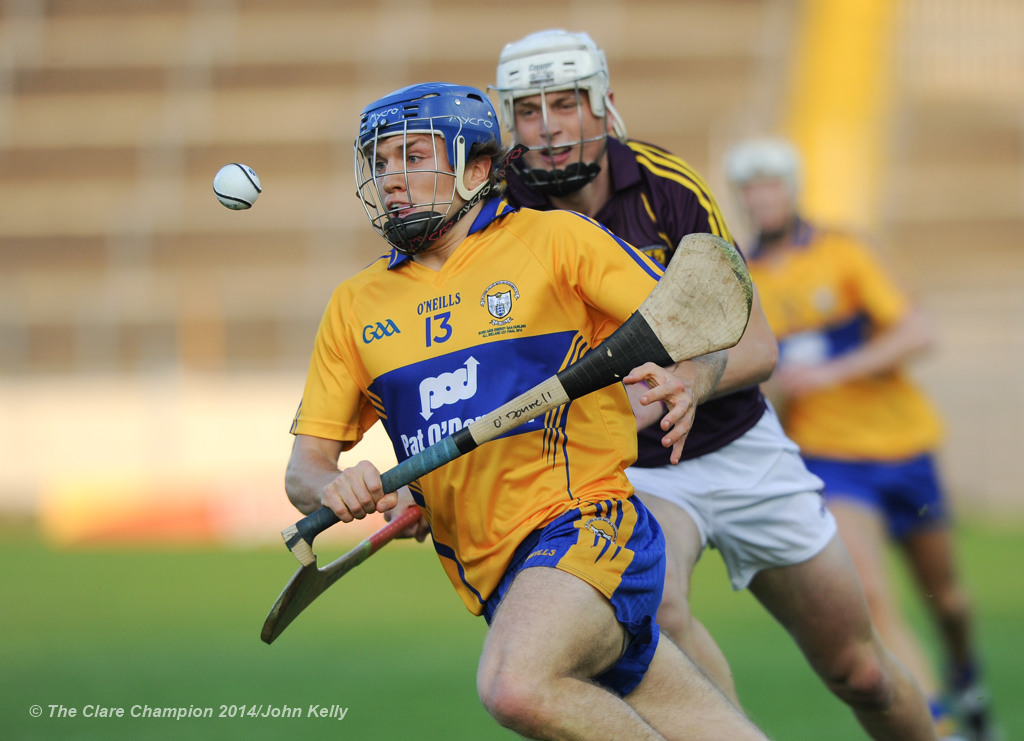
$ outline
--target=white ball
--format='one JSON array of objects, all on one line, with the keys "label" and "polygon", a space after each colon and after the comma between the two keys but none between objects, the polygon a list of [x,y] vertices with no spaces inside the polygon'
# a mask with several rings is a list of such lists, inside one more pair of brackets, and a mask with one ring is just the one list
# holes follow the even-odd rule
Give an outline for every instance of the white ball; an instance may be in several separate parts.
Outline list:
[{"label": "white ball", "polygon": [[213,190],[219,201],[227,208],[237,210],[249,209],[256,200],[261,192],[261,185],[260,180],[254,170],[246,165],[237,163],[231,163],[220,169],[213,179]]}]

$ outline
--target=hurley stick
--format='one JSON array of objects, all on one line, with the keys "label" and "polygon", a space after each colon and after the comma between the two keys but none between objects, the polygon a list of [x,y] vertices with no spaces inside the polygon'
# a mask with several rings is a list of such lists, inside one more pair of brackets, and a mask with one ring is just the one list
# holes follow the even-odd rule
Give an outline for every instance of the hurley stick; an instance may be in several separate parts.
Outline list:
[{"label": "hurley stick", "polygon": [[[636,312],[602,343],[578,361],[509,402],[381,474],[384,492],[394,491],[504,433],[567,402],[617,382],[635,367],[649,361],[664,366],[736,345],[745,330],[752,302],[752,286],[743,260],[731,243],[712,234],[690,234],[681,240],[662,278]],[[281,532],[287,546],[304,566],[315,562],[312,544],[315,536],[339,520],[330,508],[324,507]]]}]

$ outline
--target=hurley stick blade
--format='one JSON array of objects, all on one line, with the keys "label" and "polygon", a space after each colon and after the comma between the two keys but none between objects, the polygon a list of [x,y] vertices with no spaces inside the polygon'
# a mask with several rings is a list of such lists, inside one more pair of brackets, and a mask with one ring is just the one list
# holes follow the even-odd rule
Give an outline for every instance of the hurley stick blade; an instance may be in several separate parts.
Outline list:
[{"label": "hurley stick blade", "polygon": [[725,240],[710,233],[689,234],[681,241],[661,280],[638,310],[673,361],[679,361],[703,355],[736,345],[746,329],[752,305],[753,289],[746,266],[735,247]]},{"label": "hurley stick blade", "polygon": [[317,568],[315,555],[312,563],[301,567],[292,577],[269,612],[261,632],[261,639],[268,644],[272,643],[299,614],[321,594],[339,579],[368,558],[407,528],[419,521],[422,513],[418,506],[411,506],[389,523],[344,555],[321,569]]},{"label": "hurley stick blade", "polygon": [[268,614],[261,632],[261,640],[270,645],[284,630],[314,599],[325,591],[327,587],[325,576],[318,568],[314,557],[314,563],[299,568],[289,581]]},{"label": "hurley stick blade", "polygon": [[689,234],[681,240],[662,278],[635,313],[596,348],[556,376],[568,399],[575,399],[618,381],[634,368],[647,361],[663,366],[731,347],[739,341],[745,330],[752,304],[753,289],[745,264],[736,249],[730,242],[711,234]]}]

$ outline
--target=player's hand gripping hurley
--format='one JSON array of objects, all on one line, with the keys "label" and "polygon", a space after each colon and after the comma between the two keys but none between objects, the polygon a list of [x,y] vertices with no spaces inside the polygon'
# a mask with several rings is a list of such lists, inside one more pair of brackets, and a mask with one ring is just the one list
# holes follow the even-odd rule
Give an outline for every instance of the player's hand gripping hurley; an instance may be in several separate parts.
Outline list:
[{"label": "player's hand gripping hurley", "polygon": [[[504,405],[381,474],[384,493],[390,493],[508,431],[567,402],[617,382],[634,368],[648,361],[664,366],[734,346],[744,333],[752,304],[752,286],[744,262],[731,242],[710,234],[689,234],[681,240],[662,278],[636,312],[602,343],[578,361]],[[334,511],[325,506],[281,532],[287,546],[303,565],[316,564],[312,546],[315,536],[339,520]]]}]

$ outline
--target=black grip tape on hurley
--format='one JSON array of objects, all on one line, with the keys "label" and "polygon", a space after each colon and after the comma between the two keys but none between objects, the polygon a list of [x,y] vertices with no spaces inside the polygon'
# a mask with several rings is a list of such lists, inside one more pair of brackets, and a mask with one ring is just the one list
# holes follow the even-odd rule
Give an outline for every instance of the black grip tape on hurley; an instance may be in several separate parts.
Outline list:
[{"label": "black grip tape on hurley", "polygon": [[641,312],[634,312],[612,335],[578,361],[556,376],[570,399],[576,399],[619,381],[634,368],[646,362],[652,362],[663,367],[675,363]]}]

